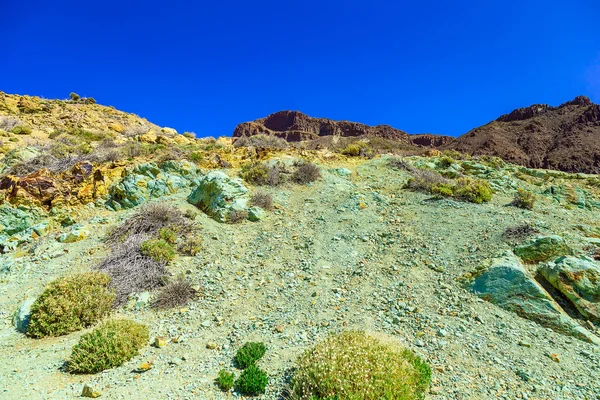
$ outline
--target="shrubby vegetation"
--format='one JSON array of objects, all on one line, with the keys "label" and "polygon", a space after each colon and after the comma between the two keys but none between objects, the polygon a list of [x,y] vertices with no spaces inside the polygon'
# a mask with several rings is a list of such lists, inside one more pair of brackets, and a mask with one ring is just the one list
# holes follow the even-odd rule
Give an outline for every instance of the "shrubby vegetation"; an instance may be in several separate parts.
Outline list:
[{"label": "shrubby vegetation", "polygon": [[158,263],[167,263],[173,260],[176,254],[171,244],[165,240],[161,239],[150,239],[141,243],[140,250],[142,254],[150,258]]},{"label": "shrubby vegetation", "polygon": [[257,206],[263,209],[267,210],[271,210],[273,206],[273,202],[272,195],[266,192],[261,190],[257,190],[257,191],[253,193],[250,200],[250,204],[253,206]]},{"label": "shrubby vegetation", "polygon": [[144,347],[149,341],[149,332],[147,326],[128,320],[111,320],[102,324],[91,332],[83,335],[73,349],[70,357],[66,364],[66,369],[72,373],[97,373],[107,369],[119,366],[137,355],[140,349]]},{"label": "shrubby vegetation", "polygon": [[253,147],[261,149],[286,149],[290,147],[289,143],[285,139],[270,135],[258,134],[260,135],[254,135],[249,137],[243,136],[236,139],[233,144],[234,148],[245,147]]},{"label": "shrubby vegetation", "polygon": [[240,174],[245,181],[255,185],[277,186],[286,182],[291,181],[298,184],[306,184],[318,180],[321,176],[321,171],[318,166],[310,162],[305,161],[301,161],[295,163],[291,168],[280,162],[274,163],[256,162],[244,165]]},{"label": "shrubby vegetation", "polygon": [[110,313],[115,299],[115,294],[109,287],[110,278],[106,274],[95,272],[88,272],[58,279],[50,283],[31,307],[31,315],[27,335],[37,338],[48,336],[59,336],[88,327]]},{"label": "shrubby vegetation", "polygon": [[268,383],[268,378],[267,373],[255,365],[253,364],[243,370],[241,374],[235,382],[235,388],[241,395],[259,395],[265,393],[266,387]]},{"label": "shrubby vegetation", "polygon": [[365,400],[398,399],[402,400],[423,399],[431,379],[431,371],[428,365],[410,350],[403,349],[393,342],[380,340],[360,332],[346,332],[328,338],[303,354],[298,360],[296,370],[290,384],[291,397],[298,400],[327,399],[358,399]]},{"label": "shrubby vegetation", "polygon": [[536,199],[535,194],[524,189],[518,188],[513,200],[511,204],[516,207],[529,210],[533,209]]},{"label": "shrubby vegetation", "polygon": [[235,375],[233,372],[229,372],[224,369],[223,369],[221,370],[220,370],[217,378],[216,379],[216,383],[219,388],[223,391],[226,392],[230,391],[233,387],[234,385]]},{"label": "shrubby vegetation", "polygon": [[168,283],[161,289],[152,304],[152,308],[163,309],[167,309],[184,306],[194,299],[197,295],[196,291],[189,282],[182,278]]},{"label": "shrubby vegetation", "polygon": [[492,191],[488,182],[484,180],[465,177],[458,178],[457,180],[451,180],[444,177],[437,172],[425,169],[414,169],[410,171],[412,176],[407,183],[406,187],[413,190],[427,192],[442,197],[450,197],[465,201],[476,203],[481,203],[490,201],[492,197]]},{"label": "shrubby vegetation", "polygon": [[237,352],[234,358],[234,361],[237,367],[242,369],[254,364],[258,360],[263,357],[266,352],[266,348],[263,342],[248,342],[243,345]]}]

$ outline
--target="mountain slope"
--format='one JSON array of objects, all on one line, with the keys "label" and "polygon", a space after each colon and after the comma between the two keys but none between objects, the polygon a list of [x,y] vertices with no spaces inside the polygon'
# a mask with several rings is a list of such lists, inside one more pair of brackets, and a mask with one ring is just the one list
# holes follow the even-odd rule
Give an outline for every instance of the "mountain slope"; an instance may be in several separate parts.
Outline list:
[{"label": "mountain slope", "polygon": [[507,161],[535,168],[555,169],[571,172],[600,173],[600,105],[593,104],[588,97],[580,96],[557,107],[541,104],[536,104],[529,107],[517,109],[483,126],[474,129],[443,147],[472,155],[491,155],[500,157]]}]

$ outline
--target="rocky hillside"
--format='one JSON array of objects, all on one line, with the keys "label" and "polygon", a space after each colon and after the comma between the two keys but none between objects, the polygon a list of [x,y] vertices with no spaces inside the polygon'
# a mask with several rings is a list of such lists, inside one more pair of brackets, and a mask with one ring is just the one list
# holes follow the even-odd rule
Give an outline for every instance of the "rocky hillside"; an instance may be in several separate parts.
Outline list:
[{"label": "rocky hillside", "polygon": [[[600,210],[600,176],[522,167],[494,157],[424,150],[420,154],[401,157],[371,153],[368,146],[389,145],[384,138],[359,139],[334,152],[331,145],[349,138],[330,135],[311,140],[319,146],[296,146],[274,136],[199,139],[150,124],[127,134],[144,120],[94,104],[26,98],[52,104],[50,111],[11,109],[9,117],[32,130],[5,129],[6,146],[0,156],[0,351],[0,398],[5,399],[61,399],[78,397],[215,399],[250,398],[265,399],[386,398],[386,393],[401,393],[410,400],[507,399],[600,399]],[[58,108],[102,122],[58,127]],[[305,132],[318,128],[306,122],[291,124]],[[126,130],[121,133],[107,126],[119,122]],[[21,99],[7,95],[12,105]]]},{"label": "rocky hillside", "polygon": [[336,121],[324,118],[314,118],[297,111],[281,111],[251,122],[240,123],[233,132],[233,138],[246,137],[257,135],[271,135],[284,139],[289,142],[294,142],[314,140],[324,136],[349,137],[372,137],[393,140],[404,143],[427,147],[441,146],[449,142],[452,138],[444,136],[426,134],[422,135],[410,135],[405,132],[387,125],[369,126],[361,123],[346,121]]},{"label": "rocky hillside", "polygon": [[593,104],[588,97],[580,96],[557,107],[541,104],[537,104],[529,107],[517,109],[481,127],[476,128],[443,147],[474,155],[491,155],[501,157],[506,161],[534,168],[545,168],[573,172],[600,173],[600,105]]}]

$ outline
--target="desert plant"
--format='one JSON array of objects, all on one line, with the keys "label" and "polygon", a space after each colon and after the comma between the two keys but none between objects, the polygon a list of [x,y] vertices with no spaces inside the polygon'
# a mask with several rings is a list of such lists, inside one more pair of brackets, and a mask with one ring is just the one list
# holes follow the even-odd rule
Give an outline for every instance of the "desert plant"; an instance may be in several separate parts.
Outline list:
[{"label": "desert plant", "polygon": [[243,371],[235,382],[235,388],[240,394],[247,395],[257,395],[265,393],[265,390],[268,383],[268,378],[267,373],[260,369],[260,368],[253,364],[249,366]]},{"label": "desert plant", "polygon": [[167,204],[154,202],[146,204],[137,212],[109,234],[107,240],[110,244],[120,242],[131,236],[143,234],[149,236],[156,236],[161,229],[166,228],[170,228],[181,234],[185,234],[191,231],[193,227],[192,221],[185,217],[184,213],[178,208]]},{"label": "desert plant", "polygon": [[243,166],[240,175],[247,182],[257,185],[261,185],[276,186],[284,182],[285,170],[282,164],[252,163]]},{"label": "desert plant", "polygon": [[11,132],[15,127],[19,126],[23,126],[23,121],[22,121],[18,118],[10,116],[0,116],[0,130],[3,130],[7,132]]},{"label": "desert plant", "polygon": [[455,161],[452,157],[446,156],[440,156],[436,161],[436,166],[440,168],[445,169],[451,166]]},{"label": "desert plant", "polygon": [[173,228],[171,227],[164,227],[159,230],[158,235],[159,233],[159,238],[164,240],[165,241],[170,244],[175,244],[177,240],[177,234]]},{"label": "desert plant", "polygon": [[388,165],[389,167],[411,172],[415,170],[415,167],[409,162],[403,158],[399,157],[395,156],[397,157],[390,157],[388,161]]},{"label": "desert plant", "polygon": [[361,147],[358,143],[351,143],[341,150],[341,154],[348,156],[358,156],[360,155]]},{"label": "desert plant", "polygon": [[32,133],[32,129],[28,126],[24,125],[20,125],[13,127],[11,131],[12,133],[20,135],[28,135]]},{"label": "desert plant", "polygon": [[257,134],[259,135],[248,136],[244,136],[237,138],[233,144],[234,148],[245,147],[254,147],[260,149],[287,149],[289,146],[288,142],[284,139],[273,135]]},{"label": "desert plant", "polygon": [[409,170],[411,173],[411,178],[407,182],[405,186],[406,188],[417,191],[421,191],[431,193],[434,187],[442,185],[446,185],[451,184],[449,180],[443,177],[437,172],[425,169],[415,169]]},{"label": "desert plant", "polygon": [[82,336],[77,344],[73,347],[71,355],[66,364],[67,371],[74,373],[97,373],[107,369],[116,367],[121,365],[138,354],[139,350],[147,344],[149,339],[149,332],[147,326],[128,320],[111,320],[102,324],[91,332]]},{"label": "desert plant", "polygon": [[300,162],[295,164],[295,169],[292,175],[292,180],[299,184],[306,184],[315,181],[321,177],[321,171],[319,167],[312,163],[308,162]]},{"label": "desert plant", "polygon": [[77,93],[73,92],[71,92],[69,96],[72,101],[76,102],[80,100],[81,98]]},{"label": "desert plant", "polygon": [[248,367],[253,364],[261,358],[265,354],[266,350],[264,343],[260,342],[247,342],[237,351],[235,356],[234,361],[237,367],[243,369]]},{"label": "desert plant", "polygon": [[179,244],[178,249],[181,253],[191,256],[197,255],[201,251],[203,241],[202,238],[195,235],[187,236],[184,241]]},{"label": "desert plant", "polygon": [[188,154],[187,157],[190,161],[197,162],[195,163],[202,161],[204,157],[202,152],[199,151],[195,151]]},{"label": "desert plant", "polygon": [[236,224],[244,222],[248,217],[248,212],[244,210],[234,210],[230,211],[227,218],[227,222],[231,224]]},{"label": "desert plant", "polygon": [[484,180],[468,178],[458,178],[454,192],[454,196],[462,200],[480,204],[481,203],[490,201],[492,197],[492,191],[488,182]]},{"label": "desert plant", "polygon": [[195,133],[191,132],[185,132],[184,131],[183,136],[189,139],[196,139],[196,137]]},{"label": "desert plant", "polygon": [[91,105],[96,103],[96,100],[94,98],[90,97],[89,98],[85,98],[82,100],[84,103],[85,104]]},{"label": "desert plant", "polygon": [[140,250],[142,254],[152,259],[158,263],[167,263],[171,261],[175,258],[176,253],[172,246],[166,240],[160,239],[150,239],[141,243]]},{"label": "desert plant", "polygon": [[61,278],[50,283],[32,306],[29,326],[27,331],[27,335],[38,338],[49,336],[60,336],[90,326],[108,314],[112,308],[115,298],[115,292],[109,289],[110,277],[106,274],[94,272],[85,273]]},{"label": "desert plant", "polygon": [[296,371],[290,382],[290,391],[292,399],[355,399],[368,400],[391,399],[422,399],[430,383],[431,373],[429,366],[409,350],[403,349],[391,340],[384,341],[360,332],[345,332],[330,337],[307,351],[298,359]]},{"label": "desert plant", "polygon": [[529,210],[533,209],[536,198],[535,194],[524,189],[518,188],[516,193],[511,204],[516,207]]},{"label": "desert plant", "polygon": [[168,273],[166,269],[166,262],[159,262],[145,255],[141,251],[141,244],[147,240],[147,236],[138,234],[129,237],[123,242],[114,243],[110,254],[96,267],[96,269],[107,274],[111,277],[111,285],[116,291],[116,296],[115,305],[120,305],[125,304],[130,294],[150,290],[162,286]]},{"label": "desert plant", "polygon": [[539,230],[529,224],[523,224],[507,228],[503,233],[503,238],[510,241],[522,241],[532,236],[539,234],[540,232]]},{"label": "desert plant", "polygon": [[217,385],[222,391],[227,392],[231,390],[234,385],[235,374],[233,372],[229,372],[224,369],[222,369],[221,371],[220,369],[218,376],[215,381]]},{"label": "desert plant", "polygon": [[159,309],[167,309],[184,306],[196,297],[197,293],[195,289],[191,285],[191,284],[182,278],[168,283],[162,288],[153,302],[151,307]]},{"label": "desert plant", "polygon": [[261,190],[257,190],[257,191],[253,193],[250,199],[250,203],[251,205],[260,207],[266,210],[270,210],[273,206],[273,202],[272,195],[266,192]]}]

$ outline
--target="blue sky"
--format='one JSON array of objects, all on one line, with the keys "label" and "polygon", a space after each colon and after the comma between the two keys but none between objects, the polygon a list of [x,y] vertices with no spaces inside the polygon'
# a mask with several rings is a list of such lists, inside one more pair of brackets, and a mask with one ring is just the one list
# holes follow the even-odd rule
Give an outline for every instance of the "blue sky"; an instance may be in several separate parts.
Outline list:
[{"label": "blue sky", "polygon": [[94,1],[0,1],[3,60],[0,64],[0,91],[53,98],[66,98],[71,91],[96,98],[97,102],[146,117],[152,122],[205,136],[231,135],[236,124],[286,109],[299,110],[313,116],[389,125],[414,133],[434,133],[460,135],[515,108],[541,102],[556,105],[583,94],[600,103],[600,2],[592,0],[450,1],[260,1]]}]

